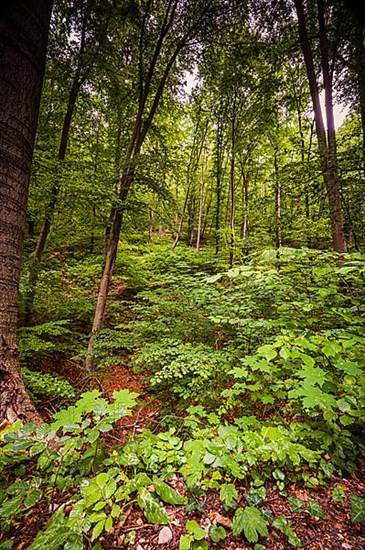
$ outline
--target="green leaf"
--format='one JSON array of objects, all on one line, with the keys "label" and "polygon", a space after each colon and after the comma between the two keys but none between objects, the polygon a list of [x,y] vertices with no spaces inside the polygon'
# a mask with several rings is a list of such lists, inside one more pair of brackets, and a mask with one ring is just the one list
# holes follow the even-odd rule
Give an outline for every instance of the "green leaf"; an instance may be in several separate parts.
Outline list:
[{"label": "green leaf", "polygon": [[238,508],[233,518],[232,531],[234,536],[241,534],[243,531],[246,538],[249,542],[257,542],[260,534],[262,536],[268,536],[268,530],[264,519],[260,511],[256,508],[248,506],[245,508]]},{"label": "green leaf", "polygon": [[200,540],[204,538],[206,534],[205,530],[203,530],[195,520],[188,520],[186,523],[186,530],[187,530],[189,534],[193,535],[194,539],[196,540]]},{"label": "green leaf", "polygon": [[285,362],[290,356],[290,351],[287,346],[283,346],[280,350],[279,354],[284,360]]},{"label": "green leaf", "polygon": [[107,502],[103,501],[98,501],[100,502],[97,502],[93,509],[95,511],[99,511],[101,510],[106,506]]},{"label": "green leaf", "polygon": [[91,523],[97,523],[101,521],[106,519],[106,513],[101,511],[97,511],[99,512],[94,512],[87,516],[88,521]]},{"label": "green leaf", "polygon": [[209,550],[209,543],[205,541],[197,541],[193,543],[193,550]]},{"label": "green leaf", "polygon": [[365,521],[365,498],[362,498],[355,495],[351,495],[350,497],[351,511],[351,521],[354,523]]},{"label": "green leaf", "polygon": [[152,523],[165,525],[169,523],[169,518],[162,506],[158,503],[154,497],[148,492],[146,488],[140,487],[138,490],[138,495],[137,499],[139,505],[143,511],[146,519]]},{"label": "green leaf", "polygon": [[115,504],[112,506],[111,513],[111,517],[115,518],[119,516],[121,513],[121,509],[119,505]]},{"label": "green leaf", "polygon": [[229,483],[231,484],[225,484],[221,485],[220,490],[220,500],[228,507],[234,507],[238,498],[238,493],[234,485],[235,484]]},{"label": "green leaf", "polygon": [[249,505],[255,507],[262,503],[265,500],[266,496],[266,491],[265,487],[261,487],[258,489],[254,490],[244,496],[246,500]]},{"label": "green leaf", "polygon": [[277,355],[277,351],[274,347],[273,345],[265,345],[258,348],[257,353],[262,356],[264,356],[267,361],[270,361],[274,359]]},{"label": "green leaf", "polygon": [[183,535],[180,537],[179,546],[179,550],[190,550],[191,544],[193,542],[194,538],[190,535]]},{"label": "green leaf", "polygon": [[291,529],[290,525],[286,517],[282,515],[274,520],[273,523],[273,527],[284,533],[288,538],[288,543],[296,548],[300,548],[302,544],[300,540],[297,536],[295,532]]},{"label": "green leaf", "polygon": [[167,484],[163,482],[155,475],[153,478],[153,484],[157,493],[161,498],[164,502],[177,505],[182,505],[187,504],[187,499],[181,495]]},{"label": "green leaf", "polygon": [[31,457],[35,456],[43,451],[46,447],[46,443],[44,442],[39,442],[32,446],[29,450],[29,456]]},{"label": "green leaf", "polygon": [[219,273],[205,279],[205,282],[209,284],[214,283],[221,279],[223,276],[223,274],[221,273]]},{"label": "green leaf", "polygon": [[315,500],[309,500],[308,505],[307,511],[311,516],[315,517],[324,518],[325,514],[320,504]]},{"label": "green leaf", "polygon": [[317,384],[322,387],[324,383],[328,380],[328,376],[324,370],[318,367],[308,366],[307,365],[298,372],[298,376],[305,379],[303,383],[307,386],[311,386]]},{"label": "green leaf", "polygon": [[42,495],[42,491],[37,489],[32,489],[26,496],[23,502],[25,507],[29,508],[33,506],[41,499]]},{"label": "green leaf", "polygon": [[341,351],[341,347],[336,341],[332,340],[328,341],[326,345],[322,348],[322,352],[327,356],[330,357],[335,356]]},{"label": "green leaf", "polygon": [[343,503],[345,500],[345,496],[346,494],[342,486],[338,485],[332,490],[331,494],[332,498],[335,501],[333,502]]},{"label": "green leaf", "polygon": [[105,531],[108,532],[111,530],[113,523],[112,517],[110,516],[106,519],[105,524]]},{"label": "green leaf", "polygon": [[209,535],[211,539],[214,543],[218,543],[226,537],[226,530],[221,526],[211,525],[209,529]]},{"label": "green leaf", "polygon": [[131,392],[125,389],[120,390],[113,392],[114,403],[112,403],[112,411],[121,406],[125,408],[125,409],[129,409],[136,406],[136,400],[139,394],[135,392]]},{"label": "green leaf", "polygon": [[105,520],[104,520],[97,522],[93,529],[91,537],[91,541],[93,541],[99,537],[103,530],[105,525]]},{"label": "green leaf", "polygon": [[293,497],[289,497],[288,499],[291,509],[293,513],[300,513],[302,509],[303,505],[303,501],[299,498],[292,496]]}]

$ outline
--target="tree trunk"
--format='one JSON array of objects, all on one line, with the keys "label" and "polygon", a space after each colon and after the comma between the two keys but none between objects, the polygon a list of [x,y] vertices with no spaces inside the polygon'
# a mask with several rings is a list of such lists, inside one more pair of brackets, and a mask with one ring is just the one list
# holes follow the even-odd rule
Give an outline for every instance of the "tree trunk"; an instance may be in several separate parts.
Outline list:
[{"label": "tree trunk", "polygon": [[365,44],[364,46],[365,38],[365,28],[359,20],[354,21],[355,31],[355,60],[355,69],[357,80],[358,91],[360,107],[360,111],[363,139],[363,155],[364,169],[365,167]]},{"label": "tree trunk", "polygon": [[7,2],[0,6],[0,50],[1,54],[0,71],[0,214],[0,300],[0,419],[12,422],[18,419],[40,422],[41,420],[27,394],[21,375],[17,346],[18,288],[23,240],[26,218],[27,199],[29,180],[45,65],[48,32],[52,5],[52,0],[24,0],[11,3]]},{"label": "tree trunk", "polygon": [[281,248],[282,242],[282,238],[281,215],[281,185],[279,177],[279,172],[277,154],[277,150],[274,153],[274,161],[275,183],[275,213],[276,217],[275,230],[275,240],[276,248]]},{"label": "tree trunk", "polygon": [[241,227],[241,238],[245,239],[248,235],[249,231],[249,179],[249,173],[242,170],[243,186],[243,221]]},{"label": "tree trunk", "polygon": [[231,151],[230,174],[230,180],[229,184],[230,196],[230,266],[232,266],[234,262],[235,231],[235,187],[234,183],[235,179],[234,177],[235,173],[235,133],[236,129],[235,125],[236,117],[236,94],[235,94],[232,108],[231,131]]},{"label": "tree trunk", "polygon": [[318,11],[320,45],[323,80],[325,89],[327,122],[328,130],[326,134],[320,102],[312,49],[310,44],[306,26],[304,10],[302,0],[294,0],[298,19],[299,38],[306,67],[316,125],[316,129],[321,165],[322,175],[327,193],[330,215],[333,246],[337,252],[346,252],[346,242],[344,228],[344,219],[340,189],[340,184],[337,161],[332,94],[332,76],[329,69],[327,36],[324,21],[324,12],[322,0],[317,1]]},{"label": "tree trunk", "polygon": [[200,193],[199,200],[199,206],[198,225],[197,234],[196,249],[199,250],[200,248],[200,244],[202,228],[203,213],[204,199],[204,183],[205,185],[204,176],[204,169],[205,157],[204,144],[203,147],[202,157],[201,174]]},{"label": "tree trunk", "polygon": [[[221,207],[221,190],[223,166],[224,136],[224,129],[223,125],[221,111],[218,115],[216,137],[216,164],[217,162],[216,171],[216,198],[215,221],[215,254],[218,254],[220,249],[220,229]],[[220,112],[222,109],[222,101],[220,107]]]}]

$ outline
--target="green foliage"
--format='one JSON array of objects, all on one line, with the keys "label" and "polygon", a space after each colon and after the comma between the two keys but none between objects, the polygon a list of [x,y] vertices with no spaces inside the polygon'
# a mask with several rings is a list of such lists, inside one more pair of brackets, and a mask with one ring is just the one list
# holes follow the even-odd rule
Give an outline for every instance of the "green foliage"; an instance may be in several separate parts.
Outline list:
[{"label": "green foliage", "polygon": [[296,548],[300,548],[302,544],[300,540],[295,533],[291,528],[289,522],[285,516],[279,516],[278,518],[273,521],[273,526],[277,529],[282,532],[288,537],[288,541],[290,545],[295,547]]},{"label": "green foliage", "polygon": [[224,352],[213,350],[208,346],[202,344],[181,343],[176,340],[166,338],[161,340],[156,344],[146,344],[138,358],[137,365],[143,365],[155,373],[150,380],[151,387],[156,389],[167,388],[185,400],[205,393],[212,394],[213,386],[209,383],[218,370],[222,373],[219,379],[224,380],[225,374],[229,369]]},{"label": "green foliage", "polygon": [[63,377],[55,375],[45,374],[27,369],[26,367],[22,367],[22,372],[25,384],[30,395],[34,403],[38,404],[40,403],[44,403],[45,398],[57,400],[57,403],[64,403],[69,401],[76,397],[76,392],[73,386]]},{"label": "green foliage", "polygon": [[344,490],[341,485],[337,485],[332,491],[331,494],[333,501],[339,503],[343,503],[345,500],[345,496],[346,494]]},{"label": "green foliage", "polygon": [[351,509],[351,521],[354,523],[365,521],[365,498],[362,498],[355,495],[351,495],[350,497]]},{"label": "green foliage", "polygon": [[226,531],[223,526],[219,526],[211,525],[209,529],[209,535],[213,543],[218,543],[225,539],[226,537]]},{"label": "green foliage", "polygon": [[313,500],[309,500],[307,510],[308,513],[312,516],[320,518],[324,518],[326,516],[325,515],[320,505],[317,501]]},{"label": "green foliage", "polygon": [[25,364],[32,359],[56,352],[64,352],[72,349],[73,339],[73,334],[69,327],[70,322],[67,320],[61,320],[57,321],[53,321],[39,325],[28,327],[22,327],[19,331],[19,348],[21,360]]},{"label": "green foliage", "polygon": [[256,507],[248,506],[245,508],[238,508],[235,513],[232,526],[232,531],[234,535],[238,535],[243,532],[246,538],[250,542],[257,542],[260,534],[262,536],[268,536],[268,530],[264,519],[261,512]]}]

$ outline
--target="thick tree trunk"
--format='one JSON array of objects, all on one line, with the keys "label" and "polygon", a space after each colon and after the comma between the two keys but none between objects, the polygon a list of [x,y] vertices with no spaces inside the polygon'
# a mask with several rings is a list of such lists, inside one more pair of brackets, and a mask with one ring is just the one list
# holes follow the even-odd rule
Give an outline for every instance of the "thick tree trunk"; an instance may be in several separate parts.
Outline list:
[{"label": "thick tree trunk", "polygon": [[21,375],[17,348],[18,288],[24,230],[25,226],[28,186],[40,101],[41,90],[45,65],[48,31],[52,5],[52,0],[16,0],[0,5],[0,201],[0,396],[0,420],[14,421],[18,419],[39,422],[39,417],[27,394]]},{"label": "thick tree trunk", "polygon": [[326,108],[328,132],[326,133],[319,97],[319,93],[313,58],[313,54],[307,31],[303,4],[302,0],[294,0],[298,19],[299,38],[306,67],[316,125],[316,129],[323,180],[326,188],[330,213],[333,247],[337,252],[346,252],[346,242],[344,228],[344,219],[340,189],[340,183],[337,162],[335,134],[332,95],[332,76],[329,69],[327,36],[324,21],[324,10],[322,0],[317,1],[318,11],[319,29],[322,71],[325,90]]}]

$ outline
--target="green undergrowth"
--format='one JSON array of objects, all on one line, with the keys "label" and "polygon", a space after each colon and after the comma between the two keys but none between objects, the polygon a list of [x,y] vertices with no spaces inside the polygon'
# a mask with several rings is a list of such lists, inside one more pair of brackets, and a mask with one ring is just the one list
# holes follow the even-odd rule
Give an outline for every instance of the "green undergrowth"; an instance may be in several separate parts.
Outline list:
[{"label": "green undergrowth", "polygon": [[[84,394],[78,404],[56,414],[54,423],[37,428],[29,426],[3,435],[0,458],[3,474],[0,514],[5,529],[10,530],[21,514],[31,514],[39,505],[58,506],[47,525],[38,535],[30,548],[82,548],[86,537],[94,542],[105,537],[133,505],[142,509],[148,523],[168,524],[168,504],[185,507],[187,513],[198,517],[201,510],[200,496],[209,490],[217,492],[232,522],[232,532],[259,550],[272,530],[284,532],[290,547],[301,547],[287,516],[275,517],[265,501],[268,484],[274,484],[285,499],[293,482],[310,489],[329,483],[333,474],[345,475],[357,468],[357,460],[364,452],[365,351],[364,298],[365,257],[351,253],[344,258],[332,253],[302,249],[270,250],[248,257],[243,265],[228,268],[221,259],[183,247],[174,253],[165,246],[139,250],[137,246],[122,250],[117,277],[128,259],[128,286],[141,290],[129,300],[118,297],[110,303],[108,327],[99,333],[94,351],[100,368],[124,359],[148,381],[150,391],[165,404],[155,429],[130,438],[124,446],[112,445],[108,437],[117,418],[129,414],[137,396],[117,391],[114,404],[109,404],[96,392]],[[180,549],[212,547],[228,535],[224,528],[215,527],[204,533],[190,516],[180,543]],[[348,497],[338,489],[332,495],[334,507],[347,500],[353,522],[365,520],[364,500],[355,494]],[[307,503],[289,496],[292,511],[323,518],[324,513],[315,497]],[[177,475],[183,479],[185,490],[178,494],[166,481]],[[58,324],[60,342],[67,334],[70,324]],[[82,281],[79,267],[72,273]],[[52,443],[57,432],[57,446]]]}]

